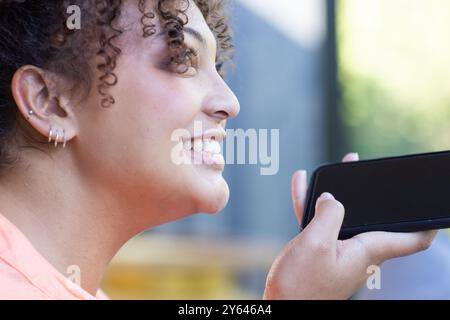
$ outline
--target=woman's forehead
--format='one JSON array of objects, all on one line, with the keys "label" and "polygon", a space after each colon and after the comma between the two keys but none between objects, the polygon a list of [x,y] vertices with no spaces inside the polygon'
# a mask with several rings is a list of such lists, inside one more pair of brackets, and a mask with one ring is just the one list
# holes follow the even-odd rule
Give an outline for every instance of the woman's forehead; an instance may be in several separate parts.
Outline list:
[{"label": "woman's forehead", "polygon": [[[148,27],[151,23],[153,29],[152,36],[146,38],[142,37],[143,33],[143,15],[135,1],[126,1],[123,6],[119,19],[118,24],[128,35],[122,37],[123,41],[128,42],[126,37],[134,43],[144,43],[145,47],[150,46],[155,43],[166,42],[165,33],[162,26],[161,21],[153,6],[147,5],[146,12],[151,12],[155,14],[154,18],[150,19],[145,18],[145,22]],[[203,40],[206,48],[217,48],[216,39],[212,31],[209,27],[202,14],[194,2],[191,1],[188,9],[185,13],[188,19],[188,23],[184,26],[192,32],[186,33],[198,40]],[[196,34],[201,36],[196,38]],[[152,3],[156,1],[148,1]]]}]

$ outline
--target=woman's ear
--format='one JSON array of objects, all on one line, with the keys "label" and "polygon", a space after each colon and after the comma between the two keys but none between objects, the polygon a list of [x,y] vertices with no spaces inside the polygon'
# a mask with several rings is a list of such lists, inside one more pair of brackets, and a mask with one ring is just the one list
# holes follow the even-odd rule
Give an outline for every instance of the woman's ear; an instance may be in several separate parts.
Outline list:
[{"label": "woman's ear", "polygon": [[50,141],[56,141],[59,143],[63,143],[72,139],[77,135],[77,124],[71,101],[67,96],[71,92],[65,92],[60,84],[64,83],[63,79],[59,79],[57,75],[31,65],[25,65],[16,71],[12,80],[12,93],[16,104],[20,112],[24,118],[33,128]]}]

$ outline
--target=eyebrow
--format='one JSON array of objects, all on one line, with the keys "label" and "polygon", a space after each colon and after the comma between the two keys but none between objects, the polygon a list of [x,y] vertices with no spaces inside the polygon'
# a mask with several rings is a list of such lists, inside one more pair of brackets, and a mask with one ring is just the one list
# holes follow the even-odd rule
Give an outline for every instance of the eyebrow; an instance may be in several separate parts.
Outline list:
[{"label": "eyebrow", "polygon": [[187,27],[185,27],[184,30],[187,33],[191,35],[205,47],[207,46],[206,43],[206,41],[202,34],[197,31],[194,29]]},{"label": "eyebrow", "polygon": [[[197,41],[201,43],[204,48],[208,47],[205,39],[201,33],[196,30],[189,27],[184,27],[183,30],[185,32],[188,34],[192,35]],[[168,33],[164,30],[157,35],[157,37],[158,37],[162,36],[167,34]]]}]

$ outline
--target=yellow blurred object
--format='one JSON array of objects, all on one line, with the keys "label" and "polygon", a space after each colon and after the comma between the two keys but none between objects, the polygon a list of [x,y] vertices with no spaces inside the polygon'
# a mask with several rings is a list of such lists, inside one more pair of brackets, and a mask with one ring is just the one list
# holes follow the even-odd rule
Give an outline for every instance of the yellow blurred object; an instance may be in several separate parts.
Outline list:
[{"label": "yellow blurred object", "polygon": [[144,234],[130,241],[125,245],[112,262],[103,282],[102,288],[113,299],[260,299],[262,293],[246,291],[239,282],[241,272],[250,272],[267,271],[279,250],[278,246],[274,245],[275,241],[262,243],[253,239],[205,238],[155,234]]}]

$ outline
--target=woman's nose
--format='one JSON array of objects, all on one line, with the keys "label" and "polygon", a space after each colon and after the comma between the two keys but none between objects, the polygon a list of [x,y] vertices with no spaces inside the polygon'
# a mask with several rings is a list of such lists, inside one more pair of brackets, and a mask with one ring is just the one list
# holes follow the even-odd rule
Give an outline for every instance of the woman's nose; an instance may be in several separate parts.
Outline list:
[{"label": "woman's nose", "polygon": [[206,100],[204,106],[204,112],[210,116],[220,121],[225,120],[229,118],[233,118],[237,116],[240,110],[240,104],[236,96],[230,88],[224,82],[216,88]]}]

